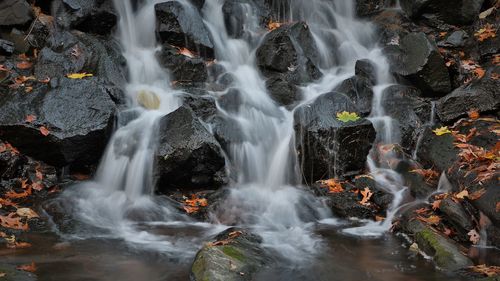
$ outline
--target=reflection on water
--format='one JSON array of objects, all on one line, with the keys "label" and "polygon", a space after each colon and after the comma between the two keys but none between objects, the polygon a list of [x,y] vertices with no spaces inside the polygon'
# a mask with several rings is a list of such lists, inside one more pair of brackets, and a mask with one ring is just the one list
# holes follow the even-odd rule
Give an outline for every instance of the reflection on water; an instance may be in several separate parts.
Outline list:
[{"label": "reflection on water", "polygon": [[[68,242],[62,242],[53,234],[29,234],[28,239],[34,243],[32,248],[17,250],[0,250],[0,258],[3,262],[17,265],[35,262],[38,269],[36,273],[40,281],[68,281],[92,280],[97,281],[152,281],[156,280],[181,281],[189,280],[189,270],[194,256],[189,259],[163,255],[155,251],[148,251],[133,249],[121,240],[101,239],[79,240]],[[272,280],[295,281],[312,280],[316,281],[327,280],[357,281],[363,280],[398,281],[438,281],[450,279],[460,281],[456,276],[447,276],[436,270],[431,262],[403,247],[403,241],[390,235],[377,239],[368,239],[343,235],[338,226],[318,225],[316,233],[324,238],[324,249],[315,259],[302,265],[278,264],[271,268],[263,269],[254,280]],[[196,229],[180,229],[163,226],[156,230],[164,234],[172,231],[187,237],[200,234]]]}]

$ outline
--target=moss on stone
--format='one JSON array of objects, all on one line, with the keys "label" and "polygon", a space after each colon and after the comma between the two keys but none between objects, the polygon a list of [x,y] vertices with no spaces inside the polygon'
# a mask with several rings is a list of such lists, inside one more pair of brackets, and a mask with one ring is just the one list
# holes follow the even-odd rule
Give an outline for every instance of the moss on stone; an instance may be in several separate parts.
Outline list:
[{"label": "moss on stone", "polygon": [[[434,259],[438,265],[438,266],[442,267],[446,267],[453,259],[453,254],[451,253],[443,246],[441,244],[436,236],[437,234],[427,228],[415,234],[417,235],[417,240],[427,244],[434,251],[433,256],[434,254]],[[429,247],[423,247],[424,249]]]},{"label": "moss on stone", "polygon": [[222,250],[224,254],[228,256],[241,262],[245,262],[246,258],[241,252],[234,247],[233,246],[229,246],[225,245],[227,246],[223,246]]}]

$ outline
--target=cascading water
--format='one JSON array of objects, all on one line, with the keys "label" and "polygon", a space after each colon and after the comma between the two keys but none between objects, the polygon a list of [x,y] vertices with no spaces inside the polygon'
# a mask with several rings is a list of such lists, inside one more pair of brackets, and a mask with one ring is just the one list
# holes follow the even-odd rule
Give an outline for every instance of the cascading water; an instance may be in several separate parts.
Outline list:
[{"label": "cascading water", "polygon": [[[207,229],[207,225],[192,222],[159,197],[153,197],[153,155],[155,147],[155,130],[158,119],[179,107],[181,102],[176,91],[171,89],[167,74],[157,62],[155,54],[158,50],[155,38],[154,5],[162,1],[146,1],[135,13],[129,1],[115,0],[115,5],[121,16],[119,34],[129,68],[130,80],[126,88],[130,103],[128,108],[120,113],[117,130],[109,144],[95,179],[65,192],[63,198],[71,202],[75,216],[79,221],[105,231],[103,235],[122,238],[136,245],[169,253],[181,253],[192,257],[202,240],[224,227],[215,225]],[[230,195],[223,204],[223,210],[214,215],[218,223],[242,225],[253,230],[264,238],[264,245],[291,259],[308,260],[308,255],[317,253],[322,241],[313,233],[314,222],[332,216],[322,203],[307,192],[297,187],[300,183],[300,174],[297,167],[293,122],[293,111],[277,105],[270,97],[255,62],[255,52],[266,31],[259,26],[257,18],[249,7],[244,19],[245,35],[240,39],[230,38],[221,13],[224,0],[206,0],[203,10],[203,18],[212,35],[217,61],[234,79],[230,87],[240,93],[241,102],[236,113],[219,108],[220,114],[236,123],[243,134],[241,142],[229,144],[228,155],[231,165],[238,168],[237,178]],[[356,19],[354,1],[304,0],[292,0],[282,14],[284,21],[304,21],[308,23],[319,52],[323,78],[301,88],[304,98],[301,104],[309,103],[322,94],[330,91],[345,79],[354,75],[354,65],[357,60],[367,58],[377,64],[377,83],[371,119],[378,131],[378,143],[395,143],[391,119],[385,116],[382,106],[382,92],[391,82],[386,60],[377,46],[374,28],[368,23]],[[398,174],[374,161],[379,158],[374,149],[368,163],[379,185],[396,196],[384,223],[371,223],[361,228],[345,230],[349,233],[363,235],[379,235],[388,229],[405,190]],[[194,242],[193,238],[180,239],[161,235],[148,231],[146,225],[190,225],[205,227],[205,235]],[[160,101],[158,109],[148,110],[138,105],[141,96]],[[79,237],[95,236],[95,232],[88,235],[78,233]],[[184,5],[192,5],[186,1],[180,1]]]}]

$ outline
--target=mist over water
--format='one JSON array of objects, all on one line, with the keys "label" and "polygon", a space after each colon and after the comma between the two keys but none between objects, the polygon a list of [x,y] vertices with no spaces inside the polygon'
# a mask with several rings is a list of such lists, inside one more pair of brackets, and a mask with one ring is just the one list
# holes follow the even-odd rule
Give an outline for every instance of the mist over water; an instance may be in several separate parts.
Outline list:
[{"label": "mist over water", "polygon": [[[237,124],[243,134],[241,142],[229,144],[227,155],[229,164],[237,168],[236,181],[229,186],[230,195],[223,204],[224,208],[213,215],[213,224],[197,223],[177,211],[168,200],[153,196],[154,186],[153,167],[158,119],[176,109],[182,104],[179,92],[171,88],[168,73],[157,63],[156,54],[160,47],[156,41],[154,5],[162,1],[144,1],[136,11],[129,1],[115,0],[115,5],[121,17],[118,34],[129,69],[129,82],[126,86],[129,104],[118,116],[117,128],[108,146],[94,180],[73,187],[64,193],[61,200],[71,200],[73,214],[78,221],[101,230],[102,236],[122,238],[134,246],[192,258],[203,242],[228,225],[236,225],[251,229],[264,238],[264,246],[293,261],[302,262],[321,251],[322,240],[314,232],[317,221],[327,222],[333,215],[320,199],[316,198],[300,186],[301,178],[295,149],[294,110],[279,106],[270,97],[263,78],[256,65],[255,52],[267,31],[259,27],[258,18],[249,7],[244,19],[245,33],[239,40],[229,36],[222,12],[223,0],[206,0],[201,14],[212,36],[217,61],[234,79],[229,88],[240,92],[241,100],[237,111],[229,112],[219,107],[219,114]],[[299,105],[313,102],[319,95],[329,92],[346,79],[354,75],[354,67],[357,60],[369,58],[377,67],[377,81],[371,118],[378,133],[377,144],[397,143],[397,129],[382,107],[384,89],[393,83],[386,60],[377,44],[377,37],[372,25],[355,17],[354,1],[307,0],[292,0],[285,6],[283,1],[275,0],[274,5],[283,6],[280,21],[287,22],[303,21],[308,24],[319,52],[323,77],[301,88],[304,97]],[[365,236],[379,236],[389,229],[393,217],[403,198],[405,190],[400,175],[377,161],[381,156],[375,146],[368,160],[368,166],[380,187],[393,194],[395,198],[384,222],[373,222],[361,227],[343,230],[349,234]],[[161,227],[184,227],[196,229],[193,236],[183,237],[161,234]],[[145,93],[157,97],[160,103],[157,110],[148,110],[139,105],[137,96]],[[92,230],[87,233],[80,231],[72,235],[78,239],[97,235]],[[180,3],[194,9],[187,0]]]}]

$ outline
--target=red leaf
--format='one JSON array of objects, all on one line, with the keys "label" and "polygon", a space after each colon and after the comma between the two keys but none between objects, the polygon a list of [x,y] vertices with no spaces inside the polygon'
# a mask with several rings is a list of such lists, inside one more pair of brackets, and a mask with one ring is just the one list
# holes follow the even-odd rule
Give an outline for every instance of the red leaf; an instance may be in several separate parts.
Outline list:
[{"label": "red leaf", "polygon": [[19,270],[21,270],[34,273],[37,269],[35,263],[33,262],[30,264],[22,265],[15,267]]},{"label": "red leaf", "polygon": [[32,68],[33,64],[30,62],[26,61],[22,61],[18,63],[17,63],[16,67],[21,70],[24,70]]},{"label": "red leaf", "polygon": [[25,120],[27,123],[31,123],[35,121],[37,118],[35,115],[27,115]]},{"label": "red leaf", "polygon": [[51,133],[50,132],[46,127],[42,126],[41,128],[40,126],[40,131],[43,136],[47,136]]}]

